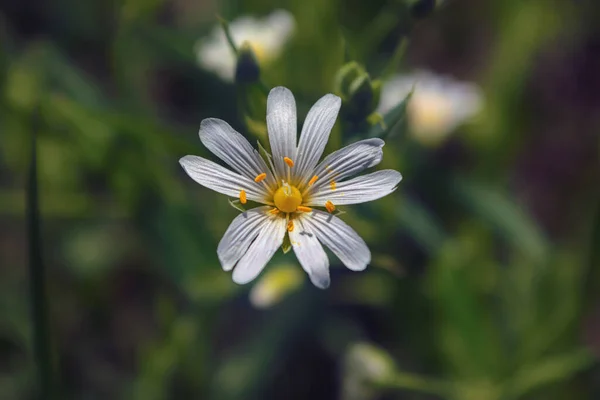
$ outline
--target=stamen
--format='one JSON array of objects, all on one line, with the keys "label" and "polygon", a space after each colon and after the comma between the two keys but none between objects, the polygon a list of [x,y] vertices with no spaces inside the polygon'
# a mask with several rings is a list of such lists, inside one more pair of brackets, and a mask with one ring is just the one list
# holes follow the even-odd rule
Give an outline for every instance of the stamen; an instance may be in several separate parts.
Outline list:
[{"label": "stamen", "polygon": [[287,230],[288,232],[292,232],[294,228],[294,225],[293,220],[289,220],[289,221],[287,225]]},{"label": "stamen", "polygon": [[270,210],[269,209],[269,213],[275,215],[276,215],[280,212],[278,208],[274,208]]},{"label": "stamen", "polygon": [[318,177],[319,176],[314,175],[310,180],[308,184],[310,186],[311,186],[317,181]]},{"label": "stamen", "polygon": [[336,209],[335,205],[329,200],[327,202],[326,200],[325,206],[328,212],[331,213]]},{"label": "stamen", "polygon": [[262,173],[258,175],[257,175],[254,180],[258,183],[264,180],[267,176],[267,174],[266,173]]},{"label": "stamen", "polygon": [[247,200],[246,192],[243,190],[241,190],[239,194],[239,199],[242,204],[246,204]]},{"label": "stamen", "polygon": [[312,210],[312,208],[304,206],[298,206],[296,210],[296,211],[301,212],[311,212]]},{"label": "stamen", "polygon": [[291,169],[294,165],[294,161],[291,159],[287,157],[284,157],[284,161]]},{"label": "stamen", "polygon": [[333,180],[331,180],[330,183],[331,190],[336,190],[336,182]]}]

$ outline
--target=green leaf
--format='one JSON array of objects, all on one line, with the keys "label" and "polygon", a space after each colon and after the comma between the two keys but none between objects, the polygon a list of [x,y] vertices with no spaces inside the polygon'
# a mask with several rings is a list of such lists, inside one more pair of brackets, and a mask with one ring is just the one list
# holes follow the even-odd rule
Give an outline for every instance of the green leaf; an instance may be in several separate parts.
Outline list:
[{"label": "green leaf", "polygon": [[488,222],[510,243],[536,260],[542,260],[548,252],[548,245],[541,231],[527,215],[512,201],[497,189],[484,184],[477,183],[463,179],[455,178],[451,187],[459,198],[472,212]]},{"label": "green leaf", "polygon": [[473,269],[479,269],[486,255],[480,255],[480,245],[476,242],[482,236],[468,232],[446,240],[428,268],[427,290],[439,319],[436,323],[435,340],[439,345],[446,363],[453,371],[456,377],[460,377],[478,380],[495,375],[504,363],[502,341],[488,299],[480,295],[479,285],[471,278]]},{"label": "green leaf", "polygon": [[573,375],[591,366],[595,361],[594,357],[587,350],[579,349],[566,354],[550,357],[534,365],[528,365],[521,368],[515,375],[511,382],[508,383],[510,396],[512,398],[519,398],[537,388],[570,378]]},{"label": "green leaf", "polygon": [[435,253],[442,245],[447,235],[441,227],[439,222],[431,215],[429,211],[420,204],[405,196],[402,200],[402,206],[398,208],[398,220],[401,225],[422,248],[431,253]]}]

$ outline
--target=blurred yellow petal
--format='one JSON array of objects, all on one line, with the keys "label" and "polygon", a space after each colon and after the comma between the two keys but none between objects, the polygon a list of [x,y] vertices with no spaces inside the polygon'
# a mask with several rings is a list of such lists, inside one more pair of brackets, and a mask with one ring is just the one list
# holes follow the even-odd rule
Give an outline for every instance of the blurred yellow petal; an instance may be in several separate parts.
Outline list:
[{"label": "blurred yellow petal", "polygon": [[305,275],[301,269],[293,265],[283,265],[268,269],[250,291],[250,301],[255,308],[268,308],[280,302],[286,297],[298,289],[304,281]]}]

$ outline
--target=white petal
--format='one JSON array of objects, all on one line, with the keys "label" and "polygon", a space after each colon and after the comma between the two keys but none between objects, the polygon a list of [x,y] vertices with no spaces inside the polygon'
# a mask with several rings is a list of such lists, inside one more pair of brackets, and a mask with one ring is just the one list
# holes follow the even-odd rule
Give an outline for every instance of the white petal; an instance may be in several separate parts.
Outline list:
[{"label": "white petal", "polygon": [[200,40],[195,45],[195,49],[197,60],[200,66],[207,70],[215,73],[225,81],[233,81],[236,59],[235,55],[228,45],[225,37],[219,25],[218,30],[213,31],[211,35]]},{"label": "white petal", "polygon": [[229,124],[222,120],[214,118],[203,119],[200,128],[199,135],[202,142],[210,151],[226,163],[233,169],[239,173],[253,180],[258,175],[262,173],[267,173],[267,181],[270,185],[275,183],[274,177],[264,161],[256,150],[251,145],[246,138],[232,128]]},{"label": "white petal", "polygon": [[249,282],[256,278],[277,250],[282,244],[286,228],[286,220],[279,216],[269,216],[261,225],[260,231],[257,238],[250,246],[247,251],[234,268],[233,275],[233,282],[240,284],[244,284]]},{"label": "white petal", "polygon": [[288,168],[284,161],[285,156],[295,161],[296,157],[296,145],[297,129],[296,106],[294,97],[291,91],[284,87],[275,87],[269,92],[267,103],[267,125],[269,138],[276,174],[281,178],[287,175],[286,168]]},{"label": "white petal", "polygon": [[318,240],[314,232],[303,221],[309,217],[304,215],[294,220],[294,229],[289,234],[291,243],[295,253],[302,267],[308,274],[313,284],[320,289],[324,289],[328,288],[330,284],[329,267],[329,260],[322,246]]},{"label": "white petal", "polygon": [[246,252],[251,244],[258,235],[263,223],[268,219],[267,213],[272,207],[257,207],[240,214],[232,221],[220,242],[217,249],[217,253],[223,269],[226,271],[230,271]]},{"label": "white petal", "polygon": [[319,241],[329,248],[340,260],[346,267],[354,271],[359,271],[364,270],[371,260],[371,254],[369,249],[364,241],[353,229],[340,219],[331,214],[315,210],[303,219],[304,225],[309,229],[315,233]]},{"label": "white petal", "polygon": [[303,125],[298,147],[297,160],[294,170],[294,176],[302,178],[306,178],[310,179],[312,175],[307,176],[313,171],[319,160],[327,143],[331,130],[335,123],[341,104],[341,99],[333,94],[327,94],[317,101],[310,110]]},{"label": "white petal", "polygon": [[385,114],[400,103],[411,91],[417,82],[417,78],[412,75],[397,75],[387,82],[385,82],[381,90],[380,101],[377,110],[380,114]]},{"label": "white petal", "polygon": [[261,203],[268,204],[267,200],[268,194],[265,187],[248,178],[231,171],[211,161],[197,156],[188,155],[181,158],[179,162],[190,177],[203,186],[231,197],[238,198],[241,190],[246,192],[247,199]]},{"label": "white petal", "polygon": [[284,44],[288,41],[295,28],[295,20],[293,15],[287,10],[280,9],[272,12],[263,24],[268,35],[265,39],[265,46],[269,49],[271,54],[275,53],[279,53]]},{"label": "white petal", "polygon": [[318,180],[309,189],[308,193],[317,192],[322,186],[329,185],[333,179],[336,183],[345,178],[356,174],[368,168],[375,166],[382,160],[383,154],[382,148],[385,144],[383,140],[376,138],[361,140],[334,152],[327,156],[314,170],[313,175],[318,176]]},{"label": "white petal", "polygon": [[324,186],[313,195],[305,201],[307,206],[324,206],[327,201],[331,201],[335,205],[357,204],[375,200],[385,196],[389,194],[395,190],[402,177],[400,173],[394,170],[383,170],[357,177],[347,181],[336,183],[334,190],[331,185]]}]

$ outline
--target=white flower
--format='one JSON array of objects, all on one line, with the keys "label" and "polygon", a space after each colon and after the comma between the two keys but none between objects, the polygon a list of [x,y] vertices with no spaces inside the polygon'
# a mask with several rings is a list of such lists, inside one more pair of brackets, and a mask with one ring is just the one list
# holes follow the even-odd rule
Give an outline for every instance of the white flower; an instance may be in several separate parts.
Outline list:
[{"label": "white flower", "polygon": [[410,129],[415,138],[424,144],[436,144],[442,140],[459,125],[479,112],[482,106],[483,96],[478,86],[472,83],[459,82],[424,71],[420,71],[410,75],[398,75],[383,85],[378,112],[385,113],[403,100],[414,87],[414,92],[408,104],[407,112]]},{"label": "white flower", "polygon": [[395,369],[395,363],[388,353],[384,350],[368,343],[357,343],[352,345],[348,350],[345,357],[343,382],[342,387],[343,394],[342,398],[349,400],[365,400],[378,398],[381,392],[372,384],[378,382],[383,381],[393,376]]},{"label": "white flower", "polygon": [[[233,281],[242,284],[252,281],[262,270],[282,243],[286,232],[300,264],[318,288],[327,288],[330,283],[328,258],[322,246],[327,246],[349,270],[363,271],[372,259],[366,244],[355,231],[332,213],[336,206],[361,203],[378,199],[394,191],[402,178],[399,172],[392,170],[383,170],[351,179],[347,178],[379,163],[382,158],[383,140],[375,138],[362,140],[332,153],[319,162],[341,105],[340,97],[330,94],[323,96],[309,111],[298,142],[295,99],[290,91],[283,87],[275,87],[269,94],[267,102],[267,126],[272,155],[269,166],[245,138],[224,121],[211,118],[202,121],[199,134],[201,142],[213,153],[231,167],[233,171],[200,157],[188,155],[180,159],[180,163],[191,178],[203,186],[232,197],[238,198],[243,205],[249,200],[266,205],[245,211],[234,219],[218,246],[217,253],[224,270],[233,270]],[[312,207],[324,207],[327,211],[318,210]]]},{"label": "white flower", "polygon": [[[278,56],[294,30],[295,22],[292,14],[284,10],[276,10],[266,17],[261,19],[245,16],[237,19],[229,25],[230,32],[236,47],[240,48],[244,42],[248,42],[255,54],[259,64],[267,64]],[[236,57],[229,45],[221,25],[214,27],[211,35],[198,41],[196,45],[196,54],[199,64],[204,68],[215,73],[227,81],[232,81],[235,75]]]}]

